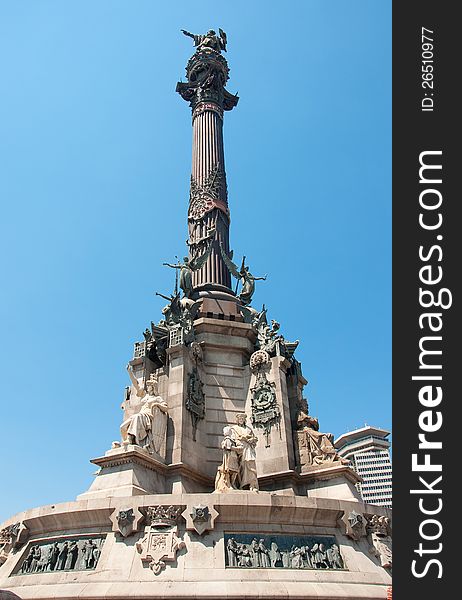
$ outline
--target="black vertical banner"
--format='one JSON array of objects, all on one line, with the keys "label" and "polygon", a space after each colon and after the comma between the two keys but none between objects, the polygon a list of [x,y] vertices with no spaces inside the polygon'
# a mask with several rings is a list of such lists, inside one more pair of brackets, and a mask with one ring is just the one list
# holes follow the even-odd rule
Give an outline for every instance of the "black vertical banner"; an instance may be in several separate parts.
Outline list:
[{"label": "black vertical banner", "polygon": [[459,101],[456,94],[460,73],[459,62],[461,58],[459,24],[456,14],[457,3],[438,1],[408,0],[393,2],[393,446],[393,527],[394,545],[393,593],[395,600],[414,598],[420,600],[458,597],[458,553],[453,546],[459,546],[459,490],[462,431],[458,407],[462,402],[457,379],[462,376],[460,310],[461,247],[462,235],[459,216],[462,199],[457,185],[461,179],[462,169],[456,144],[460,134]]}]

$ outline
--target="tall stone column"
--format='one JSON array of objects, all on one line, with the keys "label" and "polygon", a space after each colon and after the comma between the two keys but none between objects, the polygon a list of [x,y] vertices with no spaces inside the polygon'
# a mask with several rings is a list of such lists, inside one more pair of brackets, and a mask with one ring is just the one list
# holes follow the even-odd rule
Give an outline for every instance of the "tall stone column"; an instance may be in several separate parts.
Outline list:
[{"label": "tall stone column", "polygon": [[197,50],[189,60],[186,68],[187,82],[178,82],[176,90],[189,103],[192,110],[192,167],[188,218],[189,240],[189,256],[191,260],[203,254],[211,243],[210,255],[204,265],[193,273],[193,284],[196,292],[230,291],[231,287],[230,274],[223,261],[220,246],[229,254],[229,226],[230,220],[228,204],[223,139],[223,117],[224,111],[232,110],[238,101],[238,97],[229,93],[224,87],[230,74],[226,59],[220,54],[225,45],[215,34],[205,36],[193,36]]}]

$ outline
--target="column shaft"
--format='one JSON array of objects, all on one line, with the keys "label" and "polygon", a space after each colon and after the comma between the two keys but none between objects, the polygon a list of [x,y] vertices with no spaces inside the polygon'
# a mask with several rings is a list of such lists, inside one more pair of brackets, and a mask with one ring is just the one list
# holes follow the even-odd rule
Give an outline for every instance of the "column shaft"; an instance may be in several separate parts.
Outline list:
[{"label": "column shaft", "polygon": [[[207,235],[211,228],[216,228],[216,235],[212,245],[211,253],[205,265],[193,274],[193,287],[202,286],[208,284],[212,286],[216,284],[230,288],[230,274],[223,262],[220,249],[220,242],[225,251],[229,253],[229,215],[228,211],[226,178],[224,160],[223,133],[223,118],[218,106],[212,104],[211,109],[203,108],[193,113],[192,158],[192,180],[194,188],[200,191],[195,194],[200,195],[209,208],[202,217],[198,219],[192,217],[191,212],[188,219],[190,240],[197,240]],[[197,248],[189,252],[192,259],[195,255]],[[198,252],[203,253],[203,248]]]}]

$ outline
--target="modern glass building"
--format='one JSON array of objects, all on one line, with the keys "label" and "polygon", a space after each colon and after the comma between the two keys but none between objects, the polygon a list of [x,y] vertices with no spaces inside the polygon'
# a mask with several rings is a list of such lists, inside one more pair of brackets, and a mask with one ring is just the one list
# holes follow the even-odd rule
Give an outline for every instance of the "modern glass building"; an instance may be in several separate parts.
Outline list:
[{"label": "modern glass building", "polygon": [[364,502],[392,508],[392,467],[389,448],[391,443],[388,439],[390,432],[380,428],[369,426],[365,427],[343,434],[334,443],[339,455],[351,461],[351,465],[362,478],[362,483],[356,484]]}]

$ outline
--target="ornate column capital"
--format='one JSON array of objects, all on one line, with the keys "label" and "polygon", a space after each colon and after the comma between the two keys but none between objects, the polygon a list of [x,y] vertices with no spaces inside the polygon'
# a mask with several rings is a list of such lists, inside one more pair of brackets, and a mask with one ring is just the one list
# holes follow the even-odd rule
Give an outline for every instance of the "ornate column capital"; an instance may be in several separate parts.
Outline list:
[{"label": "ornate column capital", "polygon": [[[237,105],[239,98],[226,90],[225,86],[229,78],[229,68],[226,60],[219,51],[211,47],[199,47],[187,63],[186,70],[187,82],[177,82],[176,90],[183,99],[189,102],[194,114],[195,110],[199,105],[215,105],[215,110],[222,115],[223,110],[231,110]],[[212,109],[209,106],[203,109]]]}]

